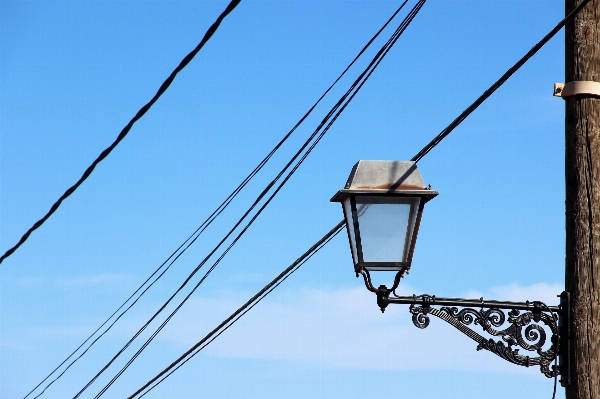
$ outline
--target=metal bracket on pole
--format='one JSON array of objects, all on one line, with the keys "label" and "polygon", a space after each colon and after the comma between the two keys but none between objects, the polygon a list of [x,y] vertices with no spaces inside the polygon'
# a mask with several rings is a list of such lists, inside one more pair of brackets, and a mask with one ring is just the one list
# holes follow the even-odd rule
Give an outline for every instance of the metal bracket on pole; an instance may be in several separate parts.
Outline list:
[{"label": "metal bracket on pole", "polygon": [[576,96],[585,96],[600,97],[600,83],[592,81],[575,81],[564,84],[565,83],[554,83],[554,96],[559,97],[566,98]]},{"label": "metal bracket on pole", "polygon": [[560,294],[560,308],[558,328],[560,341],[558,344],[559,352],[559,370],[561,377],[560,382],[563,387],[571,384],[571,341],[571,333],[572,313],[570,297],[570,292],[565,291]]},{"label": "metal bracket on pole", "polygon": [[[548,306],[541,302],[509,302],[479,299],[444,298],[428,295],[398,296],[381,286],[379,290],[371,290],[377,294],[377,302],[382,311],[390,304],[408,304],[414,326],[423,329],[430,324],[430,315],[438,317],[451,325],[478,343],[477,350],[485,349],[514,364],[527,367],[539,366],[541,373],[550,378],[561,375],[561,386],[569,385],[571,381],[570,363],[571,359],[571,306],[569,292],[563,292],[560,296],[560,306]],[[482,337],[481,331],[499,339]],[[481,332],[475,332],[473,326],[479,326]],[[558,360],[558,366],[552,365]],[[526,351],[521,355],[520,350]]]}]

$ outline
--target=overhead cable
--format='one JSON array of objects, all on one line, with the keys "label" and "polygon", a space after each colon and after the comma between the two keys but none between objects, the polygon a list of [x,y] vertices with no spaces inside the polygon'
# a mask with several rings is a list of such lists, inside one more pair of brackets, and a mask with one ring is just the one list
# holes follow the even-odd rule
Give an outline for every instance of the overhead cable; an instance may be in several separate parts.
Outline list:
[{"label": "overhead cable", "polygon": [[[236,312],[210,333],[174,362],[149,381],[132,395],[127,399],[132,399],[139,395],[139,398],[143,396],[163,381],[175,371],[189,360],[202,349],[222,333],[221,329],[239,312]],[[534,54],[539,50],[538,45],[541,48],[556,32],[557,28],[559,30],[585,6],[590,0],[583,0],[585,1],[564,19],[547,35],[527,54],[533,52],[528,58],[527,55],[520,60],[509,70],[510,74],[506,73],[502,76],[508,76],[500,84],[500,85],[528,60]],[[442,132],[448,131],[448,133],[465,119],[477,106],[475,106],[471,111],[465,114],[465,111],[460,115],[466,114],[464,118],[460,119],[458,118],[454,121],[445,129]],[[412,158],[413,161],[418,161],[432,149],[435,145],[431,146],[431,142]],[[474,104],[478,102],[489,90],[490,92],[483,100],[485,100],[497,87],[492,90],[492,87],[502,80],[502,78],[486,91]],[[331,230],[330,233],[337,230],[336,234],[346,222],[342,221]],[[313,248],[320,243],[323,242],[322,246],[319,249],[330,241],[326,240],[324,243],[322,239],[312,246],[307,253]],[[229,328],[233,323],[239,319],[239,316],[230,324],[225,328]],[[472,104],[467,110],[474,106]],[[449,128],[456,123],[452,129]],[[272,291],[278,284],[270,290]],[[255,295],[249,302],[256,297]],[[249,310],[248,308],[242,315]],[[243,306],[247,307],[248,303]],[[147,392],[142,393],[145,389]],[[261,291],[256,295],[260,295]]]},{"label": "overhead cable", "polygon": [[[114,325],[148,290],[152,286],[160,279],[173,264],[199,237],[226,208],[250,181],[266,164],[276,152],[305,120],[322,100],[354,64],[395,17],[409,0],[405,0],[393,14],[360,51],[353,60],[293,127],[270,152],[217,208],[163,263],[148,277],[122,305],[98,327],[95,331],[23,398],[25,399],[29,396],[54,374],[106,325],[136,294],[140,293],[134,301],[118,315],[112,323],[77,357],[54,379],[48,384],[44,388],[35,398],[37,398],[42,394],[70,368],[78,360],[105,334],[111,329]],[[170,264],[145,288],[145,286],[168,262]]]},{"label": "overhead cable", "polygon": [[[153,389],[180,367],[192,358],[230,327],[257,304],[268,295],[323,247],[340,232],[345,224],[343,220],[320,239],[315,244],[255,295],[197,343],[154,377],[127,399],[132,399],[139,395],[143,396]],[[142,394],[145,389],[147,391]]]},{"label": "overhead cable", "polygon": [[518,61],[510,68],[491,86],[465,110],[449,125],[444,129],[429,143],[410,160],[418,162],[446,137],[465,119],[480,105],[488,98],[519,69],[558,32],[564,27],[566,23],[576,15],[590,0],[584,0],[581,4],[570,13],[562,20],[545,36]]},{"label": "overhead cable", "polygon": [[[244,220],[266,195],[298,157],[302,154],[302,156],[280,184],[215,263],[211,267],[191,291],[117,374],[100,392],[96,397],[100,397],[121,375],[170,320],[203,282],[246,231],[295,172],[333,124],[374,71],[384,57],[389,51],[414,18],[425,2],[425,0],[420,0],[402,22],[391,37],[379,51],[368,66],[361,74],[319,125],[315,131],[269,185],[265,189],[246,212],[228,233],[191,273],[176,291],[161,307],[93,378],[75,395],[74,399],[78,398],[132,343],[165,308],[172,300],[187,284],[196,273],[234,232]],[[310,143],[309,149],[302,153]],[[313,141],[312,140],[320,132],[319,136]]]},{"label": "overhead cable", "polygon": [[67,189],[59,199],[51,206],[50,210],[27,231],[21,238],[18,243],[4,253],[0,258],[0,264],[14,252],[27,240],[31,233],[41,226],[59,207],[63,201],[71,195],[91,174],[97,165],[109,155],[112,151],[125,137],[131,129],[134,124],[144,115],[168,88],[174,80],[178,73],[183,70],[214,34],[225,17],[234,10],[241,0],[232,0],[216,20],[209,28],[196,48],[186,55],[180,63],[162,84],[156,93],[148,103],[144,105],[121,131],[115,141],[100,154],[84,172],[80,178],[74,185]]}]

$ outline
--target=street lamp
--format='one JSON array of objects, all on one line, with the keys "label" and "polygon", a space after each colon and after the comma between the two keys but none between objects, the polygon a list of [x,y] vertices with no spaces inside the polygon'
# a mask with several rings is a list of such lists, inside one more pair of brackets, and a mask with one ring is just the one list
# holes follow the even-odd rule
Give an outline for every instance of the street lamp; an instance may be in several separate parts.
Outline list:
[{"label": "street lamp", "polygon": [[[377,303],[383,313],[389,304],[409,304],[413,323],[418,328],[426,328],[430,322],[429,315],[433,315],[447,322],[478,343],[477,350],[485,349],[512,363],[527,367],[539,365],[541,373],[550,378],[560,376],[563,387],[571,382],[569,372],[571,310],[570,295],[566,291],[560,294],[560,306],[548,306],[540,301],[512,302],[478,299],[444,298],[428,295],[399,296],[395,292],[403,275],[409,271],[423,210],[425,203],[440,194],[426,187],[414,161],[370,161],[360,160],[353,168],[344,189],[338,191],[332,198],[331,202],[341,202],[346,224],[356,276],[362,275],[367,288],[377,296]],[[382,284],[376,289],[372,284],[369,271],[395,271],[396,275],[391,289]],[[486,338],[470,326],[478,326],[487,334],[501,339]],[[530,351],[521,355],[520,350]],[[504,310],[510,310],[506,315]]]},{"label": "street lamp", "polygon": [[354,166],[344,189],[338,191],[330,201],[341,202],[345,217],[355,270],[358,274],[362,268],[372,271],[407,271],[410,267],[424,204],[439,193],[426,188],[423,180],[414,162],[398,161],[367,161],[361,160]]}]

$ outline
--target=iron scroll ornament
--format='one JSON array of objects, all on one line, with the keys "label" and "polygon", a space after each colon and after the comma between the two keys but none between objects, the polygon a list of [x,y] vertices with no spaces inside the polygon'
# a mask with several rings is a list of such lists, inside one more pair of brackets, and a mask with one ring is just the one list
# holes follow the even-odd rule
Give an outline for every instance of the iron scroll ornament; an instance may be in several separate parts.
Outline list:
[{"label": "iron scroll ornament", "polygon": [[[392,288],[388,288],[384,285],[374,288],[369,273],[365,268],[359,268],[356,275],[362,275],[367,289],[376,294],[379,307],[383,313],[389,304],[408,304],[414,325],[422,330],[430,324],[430,314],[442,319],[478,343],[477,350],[485,349],[514,364],[527,367],[539,365],[541,373],[550,379],[561,375],[561,384],[565,386],[570,384],[569,349],[569,339],[570,311],[569,295],[566,291],[561,294],[561,306],[547,306],[541,302],[516,302],[490,301],[456,298],[439,298],[429,295],[398,296],[395,292],[403,275],[408,272],[408,268],[397,272]],[[470,326],[479,325],[484,332],[502,339],[485,338]],[[529,355],[519,353],[521,349],[531,353]],[[548,340],[547,328],[552,336]],[[560,359],[560,366],[555,363]],[[440,306],[439,309],[432,306]],[[507,327],[501,328],[507,323]]]},{"label": "iron scroll ornament", "polygon": [[[445,306],[438,309],[426,304],[417,307],[413,302],[408,310],[412,313],[412,321],[415,326],[422,329],[426,328],[430,324],[429,313],[445,321],[478,343],[477,350],[485,349],[514,364],[527,367],[539,365],[541,373],[550,379],[559,375],[559,368],[552,364],[558,355],[556,344],[558,335],[557,316],[554,312],[539,312],[527,311],[522,313],[516,309],[509,310],[507,318],[503,309],[495,308],[482,309],[461,308]],[[469,327],[473,325],[478,325],[488,334],[502,338],[499,340],[487,339]],[[548,342],[546,331],[540,324],[540,322],[547,326],[553,334],[546,350],[544,348]],[[414,300],[435,301],[435,297],[424,295]],[[532,356],[520,354],[520,349],[532,352]],[[509,326],[503,329],[497,329],[502,327],[508,321]]]}]

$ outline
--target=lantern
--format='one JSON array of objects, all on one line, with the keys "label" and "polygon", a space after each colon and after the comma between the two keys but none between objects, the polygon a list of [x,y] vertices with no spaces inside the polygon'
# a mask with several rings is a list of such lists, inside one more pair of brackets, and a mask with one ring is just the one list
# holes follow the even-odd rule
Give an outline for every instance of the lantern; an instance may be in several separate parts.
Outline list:
[{"label": "lantern", "polygon": [[359,271],[362,268],[373,271],[395,271],[408,270],[410,267],[424,205],[439,192],[427,189],[414,161],[377,161],[361,160],[354,166],[344,189],[338,191],[330,201],[342,203],[355,271]]}]

